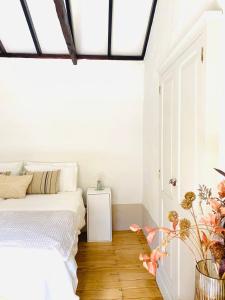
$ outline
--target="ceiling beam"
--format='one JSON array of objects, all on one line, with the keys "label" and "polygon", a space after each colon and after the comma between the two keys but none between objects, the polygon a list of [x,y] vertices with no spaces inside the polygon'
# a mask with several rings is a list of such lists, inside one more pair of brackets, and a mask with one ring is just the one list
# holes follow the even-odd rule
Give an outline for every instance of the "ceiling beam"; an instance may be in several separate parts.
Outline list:
[{"label": "ceiling beam", "polygon": [[0,41],[0,54],[4,54],[5,55],[7,53],[5,48],[1,40]]},{"label": "ceiling beam", "polygon": [[76,57],[78,57],[78,59],[98,60],[113,60],[130,61],[138,61],[143,60],[142,57],[143,56],[136,56],[118,55],[110,55],[112,56],[104,55],[80,55],[80,54]]},{"label": "ceiling beam", "polygon": [[77,64],[76,50],[74,41],[69,22],[69,20],[66,9],[64,4],[64,0],[54,0],[56,10],[61,27],[70,55],[71,58],[73,62],[73,64]]},{"label": "ceiling beam", "polygon": [[42,52],[38,39],[34,25],[32,19],[28,6],[26,0],[20,0],[21,5],[27,22],[29,29],[31,35],[37,52],[40,56],[42,53]]},{"label": "ceiling beam", "polygon": [[[0,57],[5,58],[24,58],[43,59],[71,59],[71,56],[68,54],[41,54],[43,55],[24,53],[5,53],[7,54],[0,53]],[[143,56],[133,56],[113,55],[109,57],[107,56],[109,55],[85,55],[77,54],[77,59],[97,60],[122,60],[131,61],[139,61],[143,60],[142,57]]]},{"label": "ceiling beam", "polygon": [[148,43],[151,30],[154,18],[156,8],[157,4],[157,0],[153,0],[151,9],[150,13],[149,20],[147,28],[145,37],[144,44],[142,52],[142,58],[144,59],[146,52]]},{"label": "ceiling beam", "polygon": [[0,53],[0,57],[5,58],[23,58],[40,59],[71,59],[71,56],[68,54],[43,54],[39,55],[35,53],[8,53],[4,54]]},{"label": "ceiling beam", "polygon": [[66,7],[68,18],[69,23],[71,32],[72,34],[73,40],[75,44],[75,39],[73,29],[73,23],[71,13],[70,0],[65,0]]},{"label": "ceiling beam", "polygon": [[113,0],[109,0],[109,4],[108,19],[108,54],[109,58],[111,56],[112,36],[112,25],[113,9]]}]

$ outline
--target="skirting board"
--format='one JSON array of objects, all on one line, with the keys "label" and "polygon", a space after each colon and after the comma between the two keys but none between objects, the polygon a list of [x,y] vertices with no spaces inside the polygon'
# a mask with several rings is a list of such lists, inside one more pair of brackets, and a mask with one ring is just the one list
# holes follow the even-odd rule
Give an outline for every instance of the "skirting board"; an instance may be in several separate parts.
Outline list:
[{"label": "skirting board", "polygon": [[[136,204],[113,204],[112,207],[112,216],[113,230],[117,231],[124,230],[128,230],[130,225],[134,223],[138,224],[143,227],[145,225],[153,227],[157,227],[157,225],[151,217],[149,213],[145,207],[140,203]],[[158,273],[156,279],[164,300],[171,300],[173,299],[170,294],[166,283],[164,279],[163,273],[162,271],[161,273],[159,268]],[[152,245],[152,249],[158,245],[158,242],[156,238]],[[86,231],[85,228],[84,231]]]},{"label": "skirting board", "polygon": [[135,223],[140,225],[141,227],[143,224],[143,206],[140,202],[136,204],[113,204],[112,207],[112,224],[113,230],[117,231],[124,230],[128,230],[130,225]]},{"label": "skirting board", "polygon": [[[143,226],[149,226],[154,228],[158,226],[152,218],[149,213],[145,206],[143,206]],[[158,243],[159,240],[157,239],[158,235],[157,234],[156,239],[155,237],[151,246],[151,248],[153,248],[157,247]],[[144,232],[145,234],[147,233],[145,232]]]},{"label": "skirting board", "polygon": [[[140,204],[113,204],[112,207],[112,228],[114,231],[129,230],[130,225],[135,223],[140,225],[141,227],[143,224],[143,206],[140,202]],[[82,232],[86,232],[87,230],[87,224],[82,228]],[[86,224],[87,222],[87,215],[86,217]]]},{"label": "skirting board", "polygon": [[169,291],[166,284],[165,285],[165,281],[162,273],[158,271],[156,278],[157,283],[164,300],[172,300],[174,299],[169,292]]}]

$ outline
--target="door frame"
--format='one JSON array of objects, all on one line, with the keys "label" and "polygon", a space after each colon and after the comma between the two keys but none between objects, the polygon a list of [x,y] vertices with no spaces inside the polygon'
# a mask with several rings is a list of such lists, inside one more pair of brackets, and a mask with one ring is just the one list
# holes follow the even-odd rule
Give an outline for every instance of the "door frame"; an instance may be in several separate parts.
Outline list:
[{"label": "door frame", "polygon": [[[222,16],[223,16],[221,11],[208,11],[203,14],[195,25],[191,29],[174,48],[168,57],[159,69],[158,77],[159,79],[158,84],[159,82],[158,108],[159,106],[159,120],[158,124],[159,128],[159,146],[158,144],[160,154],[159,159],[159,168],[158,166],[159,174],[158,194],[159,196],[159,208],[158,223],[161,227],[162,208],[161,193],[161,182],[162,178],[161,173],[162,155],[162,151],[161,147],[162,143],[162,108],[161,85],[161,81],[163,76],[170,67],[184,52],[188,48],[202,35],[206,40],[208,37],[209,25],[215,21],[221,20]],[[157,274],[157,282],[158,284],[164,299],[167,300],[175,300],[172,295],[170,291],[169,286],[162,271],[159,270]],[[178,286],[178,291],[180,289]]]}]

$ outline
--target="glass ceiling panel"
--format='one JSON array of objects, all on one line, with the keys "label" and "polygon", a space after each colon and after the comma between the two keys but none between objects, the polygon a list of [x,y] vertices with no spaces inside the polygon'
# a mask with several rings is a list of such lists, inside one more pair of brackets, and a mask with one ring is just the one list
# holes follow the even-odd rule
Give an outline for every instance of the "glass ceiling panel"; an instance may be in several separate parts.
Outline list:
[{"label": "glass ceiling panel", "polygon": [[61,28],[58,18],[53,0],[27,0],[27,2],[30,12],[34,25],[40,45],[43,53],[60,54],[68,54],[68,50]]},{"label": "glass ceiling panel", "polygon": [[108,14],[109,0],[70,0],[71,6],[71,13],[73,21],[77,53],[82,54],[94,54],[105,55],[107,54],[108,36]]},{"label": "glass ceiling panel", "polygon": [[20,52],[25,53],[37,53],[31,36],[22,7],[19,0],[6,0],[4,1],[0,1],[0,38],[7,52],[14,53]]},{"label": "glass ceiling panel", "polygon": [[141,55],[148,23],[152,4],[152,0],[114,0],[113,17],[112,24],[113,28],[112,35],[112,54],[117,55]]}]

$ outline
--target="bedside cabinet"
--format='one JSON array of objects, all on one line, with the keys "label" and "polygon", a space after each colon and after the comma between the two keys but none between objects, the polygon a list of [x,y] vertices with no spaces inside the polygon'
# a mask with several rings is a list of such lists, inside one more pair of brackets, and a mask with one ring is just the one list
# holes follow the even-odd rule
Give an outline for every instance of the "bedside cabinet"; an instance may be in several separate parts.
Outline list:
[{"label": "bedside cabinet", "polygon": [[112,223],[111,202],[111,188],[106,188],[103,190],[97,191],[96,188],[89,188],[87,191],[87,242],[108,242],[112,241]]}]

